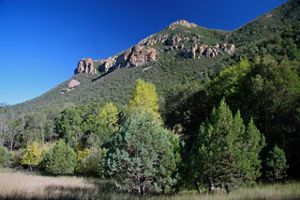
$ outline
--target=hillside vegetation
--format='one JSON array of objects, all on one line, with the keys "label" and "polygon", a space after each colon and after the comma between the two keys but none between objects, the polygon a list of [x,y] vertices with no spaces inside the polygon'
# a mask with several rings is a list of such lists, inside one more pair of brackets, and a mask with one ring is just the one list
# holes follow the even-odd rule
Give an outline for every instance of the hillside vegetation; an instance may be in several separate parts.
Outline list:
[{"label": "hillside vegetation", "polygon": [[[235,31],[227,32],[205,29],[184,21],[179,24],[172,24],[167,28],[140,43],[156,37],[171,37],[181,35],[179,46],[168,46],[169,38],[165,38],[165,42],[151,44],[159,53],[158,59],[136,67],[117,67],[112,70],[95,74],[78,74],[73,77],[81,82],[80,86],[65,91],[69,80],[39,97],[15,106],[2,106],[0,111],[0,166],[9,167],[19,167],[44,173],[48,175],[72,175],[89,176],[105,180],[113,180],[115,187],[129,195],[136,194],[141,195],[173,194],[188,190],[196,191],[206,196],[207,192],[214,193],[229,193],[228,198],[275,198],[275,192],[278,197],[296,199],[300,197],[289,192],[293,185],[286,185],[288,193],[277,194],[274,190],[278,185],[262,188],[254,187],[255,193],[242,188],[250,188],[262,182],[269,183],[279,183],[300,178],[300,36],[300,0],[290,0],[289,2]],[[211,50],[210,54],[196,56],[182,49],[195,47],[195,43],[190,42],[202,38],[198,46]],[[226,43],[236,44],[234,53],[222,48]],[[183,198],[198,198],[191,196],[183,194]],[[270,197],[266,190],[271,190]],[[173,199],[181,198],[180,194]],[[221,49],[218,53],[212,51]],[[261,191],[265,192],[260,196]]]}]

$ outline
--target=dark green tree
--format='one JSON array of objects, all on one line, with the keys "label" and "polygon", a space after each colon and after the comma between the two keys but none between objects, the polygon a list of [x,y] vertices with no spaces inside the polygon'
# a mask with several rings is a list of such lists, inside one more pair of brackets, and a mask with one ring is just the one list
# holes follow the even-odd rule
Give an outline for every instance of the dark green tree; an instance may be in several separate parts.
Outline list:
[{"label": "dark green tree", "polygon": [[237,112],[235,116],[233,116],[231,110],[226,104],[224,98],[218,107],[213,109],[212,113],[209,120],[201,125],[196,143],[198,147],[199,152],[195,152],[198,156],[198,166],[196,170],[198,175],[197,180],[205,184],[218,183],[239,185],[253,183],[259,175],[260,163],[258,156],[264,145],[264,139],[251,120],[246,129],[239,112]]},{"label": "dark green tree", "polygon": [[286,172],[288,168],[287,161],[284,150],[279,148],[276,144],[273,149],[270,151],[268,153],[266,160],[266,170],[265,175],[267,180],[271,182],[276,182],[281,181],[285,179],[287,175]]}]

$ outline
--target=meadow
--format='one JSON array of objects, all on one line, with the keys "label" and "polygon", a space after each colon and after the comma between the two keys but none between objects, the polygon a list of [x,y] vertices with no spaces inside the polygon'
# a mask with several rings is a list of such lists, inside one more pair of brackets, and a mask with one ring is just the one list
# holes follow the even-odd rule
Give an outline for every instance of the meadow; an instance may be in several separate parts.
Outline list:
[{"label": "meadow", "polygon": [[0,199],[7,200],[35,200],[39,199],[52,200],[91,200],[95,199],[108,200],[132,200],[136,199],[151,200],[208,200],[212,199],[217,200],[232,200],[237,199],[244,200],[265,199],[282,200],[280,199],[293,200],[300,199],[300,183],[296,182],[290,182],[282,184],[264,185],[259,185],[249,188],[241,188],[228,194],[212,194],[204,193],[200,194],[195,191],[183,191],[173,195],[146,196],[142,197],[132,195],[119,191],[110,180],[102,180],[91,178],[87,178],[71,176],[61,176],[57,177],[45,176],[33,172],[17,171],[9,169],[0,169]]}]

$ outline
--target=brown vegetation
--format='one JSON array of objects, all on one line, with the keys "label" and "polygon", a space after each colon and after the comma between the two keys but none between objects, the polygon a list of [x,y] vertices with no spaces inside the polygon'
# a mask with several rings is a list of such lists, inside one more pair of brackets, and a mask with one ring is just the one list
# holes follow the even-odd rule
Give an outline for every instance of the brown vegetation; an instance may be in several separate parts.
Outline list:
[{"label": "brown vegetation", "polygon": [[[0,199],[9,200],[17,199],[20,200],[33,200],[37,199],[56,200],[69,199],[74,200],[91,199],[97,199],[106,200],[115,199],[128,200],[139,199],[139,197],[123,193],[117,190],[111,181],[92,179],[93,178],[70,177],[58,177],[40,176],[32,173],[16,172],[1,169],[0,174]],[[293,200],[300,199],[300,183],[287,183],[285,184],[262,185],[251,188],[243,188],[232,192],[227,195],[223,193],[211,194],[206,193],[200,194],[194,191],[186,191],[170,196],[166,196],[162,195],[158,196],[146,196],[142,199],[149,200],[198,200],[202,199],[207,200],[212,199],[216,200],[239,199],[249,200],[260,199],[271,199],[275,200],[284,199]]]}]

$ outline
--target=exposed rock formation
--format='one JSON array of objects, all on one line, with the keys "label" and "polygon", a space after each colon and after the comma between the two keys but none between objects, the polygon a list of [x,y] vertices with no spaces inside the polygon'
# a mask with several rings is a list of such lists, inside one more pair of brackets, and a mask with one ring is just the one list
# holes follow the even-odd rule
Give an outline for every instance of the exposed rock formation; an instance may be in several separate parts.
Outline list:
[{"label": "exposed rock formation", "polygon": [[[97,69],[93,66],[97,66],[98,70],[106,73],[122,67],[135,67],[147,64],[147,63],[157,60],[159,52],[163,51],[169,53],[192,59],[200,59],[200,57],[214,58],[219,55],[226,54],[233,54],[235,51],[235,46],[232,44],[222,44],[209,45],[205,44],[205,39],[203,35],[201,35],[201,31],[191,31],[189,28],[194,28],[198,26],[185,20],[180,20],[171,24],[163,31],[148,37],[139,42],[138,45],[132,47],[115,56],[104,59],[94,61],[90,58],[86,58],[79,61],[77,68],[74,73],[84,73],[93,74],[97,73]],[[170,30],[179,26],[184,26],[188,28],[182,31],[176,31]]]},{"label": "exposed rock formation", "polygon": [[68,84],[67,88],[70,89],[72,89],[79,86],[80,84],[80,82],[74,79],[72,79]]},{"label": "exposed rock formation", "polygon": [[128,62],[129,66],[140,66],[145,64],[151,61],[155,61],[157,57],[157,53],[156,49],[148,47],[142,46],[136,46],[132,48],[131,52],[131,56],[128,56]]},{"label": "exposed rock formation", "polygon": [[172,28],[178,27],[178,25],[181,25],[189,28],[193,28],[197,27],[197,25],[193,23],[191,23],[185,20],[179,20],[177,21],[172,23],[167,27]]},{"label": "exposed rock formation", "polygon": [[168,38],[170,36],[166,33],[164,33],[162,34],[160,33],[156,35],[152,35],[142,40],[138,43],[138,45],[151,46],[157,44],[164,44]]},{"label": "exposed rock formation", "polygon": [[94,66],[94,62],[92,58],[85,58],[81,59],[78,63],[77,67],[75,71],[75,74],[82,73],[92,74],[96,74],[97,72],[96,68]]},{"label": "exposed rock formation", "polygon": [[107,59],[103,60],[100,61],[100,71],[105,72],[107,72],[112,69],[123,67],[135,67],[143,65],[149,63],[147,62],[155,61],[157,58],[157,54],[158,54],[156,49],[151,47],[139,45],[138,45],[131,48],[117,56],[111,57]]},{"label": "exposed rock formation", "polygon": [[198,59],[202,56],[204,56],[208,58],[213,58],[221,54],[227,53],[228,54],[233,54],[235,51],[235,45],[231,44],[217,44],[213,46],[195,44],[189,49],[185,48],[182,52],[182,56],[186,58],[191,58]]}]

